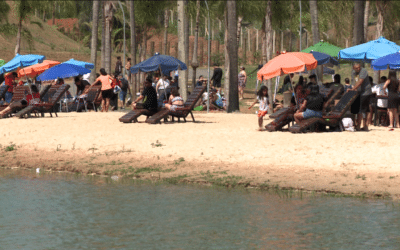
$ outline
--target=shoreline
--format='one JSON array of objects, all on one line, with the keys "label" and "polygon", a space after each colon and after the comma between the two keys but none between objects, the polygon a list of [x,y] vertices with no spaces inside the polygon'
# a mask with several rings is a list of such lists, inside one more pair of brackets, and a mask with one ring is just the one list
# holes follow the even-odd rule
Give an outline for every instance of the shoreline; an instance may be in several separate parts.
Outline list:
[{"label": "shoreline", "polygon": [[[131,178],[149,179],[174,178],[170,181],[200,182],[224,186],[240,186],[324,192],[367,197],[389,197],[400,200],[400,174],[398,150],[397,145],[400,138],[400,130],[389,132],[386,128],[372,126],[370,132],[316,133],[302,134],[292,134],[288,132],[257,132],[257,116],[253,114],[200,113],[194,112],[196,122],[150,125],[143,122],[146,117],[140,117],[137,124],[122,124],[117,119],[124,114],[120,112],[100,113],[90,112],[88,113],[60,113],[58,117],[53,117],[22,119],[12,118],[0,120],[2,127],[0,135],[0,167],[9,168],[15,167],[33,169],[39,167],[45,170],[78,172],[86,174],[127,176]],[[265,118],[264,125],[272,120]]]}]

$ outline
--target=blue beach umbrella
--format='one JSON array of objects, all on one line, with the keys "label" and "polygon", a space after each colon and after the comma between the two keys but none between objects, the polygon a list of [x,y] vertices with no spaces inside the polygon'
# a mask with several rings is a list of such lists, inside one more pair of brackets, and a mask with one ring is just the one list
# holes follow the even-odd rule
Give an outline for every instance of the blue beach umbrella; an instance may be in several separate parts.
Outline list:
[{"label": "blue beach umbrella", "polygon": [[317,61],[318,65],[325,65],[329,67],[333,66],[334,65],[338,65],[339,63],[336,59],[327,54],[315,51],[311,51],[310,53],[312,54]]},{"label": "blue beach umbrella", "polygon": [[80,66],[64,63],[57,65],[47,70],[38,76],[37,79],[41,81],[45,81],[54,80],[60,78],[67,78],[86,74],[91,72],[90,70]]},{"label": "blue beach umbrella", "polygon": [[73,59],[71,59],[65,62],[62,63],[65,63],[70,64],[86,68],[87,69],[94,69],[94,64],[88,62],[80,61]]},{"label": "blue beach umbrella", "polygon": [[363,61],[369,63],[373,60],[400,51],[400,46],[395,43],[388,40],[383,37],[379,37],[378,39],[362,44],[347,48],[339,51],[339,58],[342,59],[358,61]]},{"label": "blue beach umbrella", "polygon": [[0,74],[13,71],[19,68],[30,66],[35,64],[42,63],[44,59],[45,61],[45,56],[41,55],[35,55],[31,54],[25,55],[21,55],[17,54],[14,58],[7,63],[0,67]]},{"label": "blue beach umbrella", "polygon": [[374,70],[386,70],[387,68],[394,69],[400,69],[400,52],[395,52],[397,53],[390,54],[379,58],[372,61],[371,66]]},{"label": "blue beach umbrella", "polygon": [[155,71],[161,69],[162,73],[165,75],[172,71],[180,69],[181,70],[187,70],[187,68],[186,64],[175,58],[171,56],[163,55],[156,53],[154,56],[138,64],[131,67],[130,70],[132,74],[135,74],[139,72],[148,72]]}]

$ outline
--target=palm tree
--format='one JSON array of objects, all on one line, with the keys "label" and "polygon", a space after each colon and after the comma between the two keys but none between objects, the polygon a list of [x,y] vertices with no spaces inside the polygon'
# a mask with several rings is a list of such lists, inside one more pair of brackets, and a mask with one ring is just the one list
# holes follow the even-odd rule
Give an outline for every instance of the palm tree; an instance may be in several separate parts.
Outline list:
[{"label": "palm tree", "polygon": [[370,0],[366,1],[365,5],[364,18],[364,25],[363,23],[364,29],[364,40],[366,43],[367,39],[368,24],[369,16],[369,11],[370,1],[368,1]]},{"label": "palm tree", "polygon": [[[313,43],[315,44],[319,42],[320,40],[319,32],[318,13],[317,0],[310,0],[309,4],[310,4],[311,25],[313,36]],[[322,82],[323,78],[323,70],[322,66],[318,66],[317,69],[317,76],[318,80]]]},{"label": "palm tree", "polygon": [[101,31],[102,29],[101,36],[101,68],[105,68],[105,11],[104,6],[105,8],[105,2],[102,1],[101,12],[102,13],[101,17]]},{"label": "palm tree", "polygon": [[95,64],[94,65],[94,68],[91,73],[90,80],[92,82],[94,82],[95,78],[96,68],[97,50],[98,30],[98,21],[100,4],[99,0],[94,0],[93,3],[93,12],[92,29],[91,48],[91,63]]},{"label": "palm tree", "polygon": [[196,3],[196,16],[195,33],[195,37],[193,51],[193,56],[191,65],[192,65],[193,70],[192,79],[192,84],[194,88],[196,81],[196,75],[197,67],[199,67],[198,58],[198,44],[199,30],[200,12],[200,0],[197,0]]},{"label": "palm tree", "polygon": [[[178,20],[178,58],[187,65],[188,61],[187,60],[188,56],[186,53],[187,41],[186,37],[188,34],[187,35],[187,30],[184,24],[188,21],[186,9],[188,0],[178,0],[177,2]],[[187,98],[187,71],[181,71],[179,77],[180,93],[183,99],[186,100]]]},{"label": "palm tree", "polygon": [[226,5],[227,15],[227,24],[228,38],[227,36],[228,43],[226,44],[227,48],[229,63],[229,91],[227,112],[230,113],[235,111],[239,111],[238,83],[238,63],[237,28],[236,5],[236,1],[227,1]]},{"label": "palm tree", "polygon": [[18,25],[17,38],[15,50],[15,54],[19,54],[20,52],[21,37],[22,29],[22,22],[28,15],[31,9],[32,4],[30,1],[24,0],[20,0],[16,2],[16,9],[18,20]]},{"label": "palm tree", "polygon": [[108,73],[112,72],[111,71],[111,52],[112,54],[111,42],[112,22],[113,14],[116,9],[113,2],[111,1],[106,1],[104,6],[105,26],[105,59],[104,57],[105,63],[105,68]]},{"label": "palm tree", "polygon": [[165,9],[164,16],[164,35],[163,48],[163,52],[161,52],[165,55],[167,54],[167,50],[168,34],[169,18],[169,10],[167,9]]},{"label": "palm tree", "polygon": [[[266,35],[265,40],[266,44],[265,46],[266,50],[265,55],[266,53],[266,61],[264,61],[264,64],[271,59],[272,55],[271,51],[272,43],[272,35],[271,10],[271,0],[268,0],[266,9],[265,18],[265,33]],[[271,98],[273,94],[272,87],[272,82],[270,78],[267,82],[268,90],[268,94]],[[272,102],[271,101],[269,105],[270,111],[271,113],[273,110]]]},{"label": "palm tree", "polygon": [[364,39],[364,26],[363,28],[364,20],[364,2],[355,0],[354,3],[354,17],[353,42],[353,46],[356,45],[363,43]]},{"label": "palm tree", "polygon": [[[131,60],[132,66],[135,65],[136,65],[136,40],[135,21],[135,10],[134,1],[130,1],[130,28],[131,42],[130,40],[131,46]],[[136,74],[135,77],[131,76],[132,77],[133,85],[131,82],[133,89],[132,87],[132,92],[135,96],[137,91],[136,85],[137,83],[136,78]],[[129,71],[128,74],[130,74]]]}]

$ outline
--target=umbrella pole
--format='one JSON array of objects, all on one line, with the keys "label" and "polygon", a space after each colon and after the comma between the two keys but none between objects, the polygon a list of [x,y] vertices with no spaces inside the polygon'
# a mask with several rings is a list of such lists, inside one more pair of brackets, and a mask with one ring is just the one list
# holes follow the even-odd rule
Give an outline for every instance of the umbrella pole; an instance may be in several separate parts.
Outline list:
[{"label": "umbrella pole", "polygon": [[159,64],[160,75],[161,73],[161,79],[163,84],[164,90],[164,95],[166,100],[167,100],[167,96],[166,92],[165,83],[163,79],[162,79],[164,75],[161,69],[161,67]]},{"label": "umbrella pole", "polygon": [[257,78],[256,83],[256,85],[255,92],[257,96],[258,89],[259,81]]},{"label": "umbrella pole", "polygon": [[29,86],[29,90],[31,95],[32,95],[32,99],[33,97],[33,95],[31,89],[31,84],[29,82],[28,78],[24,69],[23,67],[24,74],[26,78],[27,82]]},{"label": "umbrella pole", "polygon": [[273,99],[273,103],[275,103],[277,90],[279,84],[280,76],[277,76],[276,79],[275,87]]}]

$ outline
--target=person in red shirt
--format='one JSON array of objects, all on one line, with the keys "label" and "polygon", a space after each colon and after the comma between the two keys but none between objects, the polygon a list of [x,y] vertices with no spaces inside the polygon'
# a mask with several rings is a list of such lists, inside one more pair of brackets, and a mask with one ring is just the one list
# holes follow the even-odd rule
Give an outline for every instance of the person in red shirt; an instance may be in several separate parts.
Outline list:
[{"label": "person in red shirt", "polygon": [[13,89],[16,84],[14,81],[18,76],[19,75],[15,72],[13,72],[5,76],[5,85],[7,85],[9,86],[8,90],[5,95],[5,101],[8,103],[10,103],[13,96]]}]

